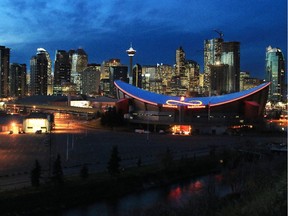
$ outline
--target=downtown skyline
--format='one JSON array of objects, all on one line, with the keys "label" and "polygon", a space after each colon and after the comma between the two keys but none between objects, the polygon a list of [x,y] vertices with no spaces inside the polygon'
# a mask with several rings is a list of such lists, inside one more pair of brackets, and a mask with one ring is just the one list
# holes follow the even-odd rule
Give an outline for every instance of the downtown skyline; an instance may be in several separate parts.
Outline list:
[{"label": "downtown skyline", "polygon": [[265,72],[265,55],[266,49],[269,45],[280,48],[287,59],[287,4],[285,0],[243,1],[239,2],[223,1],[183,1],[147,1],[144,6],[140,1],[74,1],[33,1],[25,0],[11,1],[5,0],[0,2],[3,21],[0,25],[0,45],[11,48],[10,63],[26,63],[29,71],[29,61],[40,46],[49,52],[52,61],[54,61],[56,50],[62,49],[64,50],[77,49],[81,47],[85,50],[88,56],[89,63],[100,63],[112,58],[119,58],[122,64],[129,65],[129,58],[126,52],[132,42],[133,48],[137,51],[133,59],[133,64],[152,65],[159,63],[174,65],[175,61],[175,55],[176,49],[182,46],[185,51],[187,59],[196,60],[200,65],[200,71],[203,72],[203,58],[204,40],[220,37],[215,30],[223,32],[225,41],[240,41],[240,64],[241,71],[249,71],[252,77],[264,78]]}]

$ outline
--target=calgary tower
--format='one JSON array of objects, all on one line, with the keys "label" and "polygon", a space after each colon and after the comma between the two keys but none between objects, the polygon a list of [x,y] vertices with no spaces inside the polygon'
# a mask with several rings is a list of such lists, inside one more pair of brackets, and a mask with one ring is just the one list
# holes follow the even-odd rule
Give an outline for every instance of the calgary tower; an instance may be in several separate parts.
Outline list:
[{"label": "calgary tower", "polygon": [[132,48],[132,44],[131,42],[130,47],[127,51],[126,49],[126,52],[130,58],[130,67],[129,78],[132,77],[132,66],[133,56],[134,56],[136,52],[137,51]]}]

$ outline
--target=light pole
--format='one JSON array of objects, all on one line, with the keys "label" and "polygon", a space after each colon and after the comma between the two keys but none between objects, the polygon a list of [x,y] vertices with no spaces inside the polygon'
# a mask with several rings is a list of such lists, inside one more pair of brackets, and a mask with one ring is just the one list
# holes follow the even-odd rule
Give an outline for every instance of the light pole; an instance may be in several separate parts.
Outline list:
[{"label": "light pole", "polygon": [[210,111],[211,113],[210,106],[210,100],[208,103],[208,120],[210,120]]},{"label": "light pole", "polygon": [[49,173],[48,174],[50,179],[52,172],[51,173],[52,168],[51,170],[52,167],[51,165],[52,159],[52,132],[54,119],[54,115],[53,117],[49,115],[48,117],[49,119],[49,129],[50,127],[49,134],[49,158],[48,171]]},{"label": "light pole", "polygon": [[146,141],[148,145],[149,143],[149,132],[150,134],[149,125],[149,114],[147,111],[146,115],[147,119],[147,134]]},{"label": "light pole", "polygon": [[49,169],[48,167],[49,175],[49,179],[51,176],[51,158],[52,154],[51,156],[52,150],[52,126],[50,121],[50,125],[49,140]]}]

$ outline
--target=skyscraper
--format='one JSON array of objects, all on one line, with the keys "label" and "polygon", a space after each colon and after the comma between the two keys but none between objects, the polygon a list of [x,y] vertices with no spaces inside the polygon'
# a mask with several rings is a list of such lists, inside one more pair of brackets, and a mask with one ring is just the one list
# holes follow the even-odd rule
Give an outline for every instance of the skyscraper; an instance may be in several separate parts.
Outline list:
[{"label": "skyscraper", "polygon": [[176,76],[183,76],[185,72],[185,62],[186,56],[185,58],[185,53],[182,47],[180,46],[176,51]]},{"label": "skyscraper", "polygon": [[284,100],[285,96],[285,63],[284,56],[280,48],[273,48],[269,45],[266,49],[266,65],[265,70],[266,72],[265,77],[266,81],[272,82],[269,89],[268,100],[272,102],[280,102]]},{"label": "skyscraper", "polygon": [[0,46],[0,97],[8,97],[9,95],[9,73],[10,55],[10,48],[6,48],[5,46]]},{"label": "skyscraper", "polygon": [[186,59],[186,55],[182,47],[180,46],[176,51],[176,70],[174,76],[171,77],[171,94],[174,95],[190,95],[191,92],[196,90],[199,86],[199,70],[200,68],[198,63],[192,60],[188,60]]},{"label": "skyscraper", "polygon": [[158,87],[160,87],[156,84],[157,78],[158,80],[157,71],[157,66],[155,65],[143,65],[142,68],[142,72],[143,76],[142,81],[142,88],[148,91],[150,91],[158,93],[159,89]]},{"label": "skyscraper", "polygon": [[224,83],[225,85],[222,90],[224,93],[228,93],[237,92],[240,90],[240,43],[238,42],[222,42],[221,49],[221,63],[228,66],[227,74],[226,72],[224,78],[225,79]]},{"label": "skyscraper", "polygon": [[204,91],[211,93],[211,65],[220,65],[221,63],[221,45],[223,41],[223,38],[221,37],[219,38],[218,38],[207,40],[204,41],[204,84],[203,82]]},{"label": "skyscraper", "polygon": [[204,41],[204,86],[205,90],[209,92],[209,94],[223,94],[235,92],[239,91],[240,73],[240,42],[224,42],[222,37],[218,38]]},{"label": "skyscraper", "polygon": [[240,74],[240,91],[246,90],[245,85],[246,79],[247,81],[250,77],[250,73],[245,71],[241,71]]},{"label": "skyscraper", "polygon": [[22,64],[12,63],[10,66],[10,95],[14,97],[24,97],[28,92],[27,88],[26,75],[27,68],[26,70],[26,64]]},{"label": "skyscraper", "polygon": [[[32,95],[47,95],[51,91],[52,94],[52,84],[51,65],[51,61],[49,55],[49,54],[46,50],[42,48],[38,48],[37,51],[36,55],[31,57],[30,64],[30,90]],[[50,79],[51,76],[51,81]]]},{"label": "skyscraper", "polygon": [[129,83],[128,72],[128,67],[123,65],[119,65],[121,66],[113,66],[109,67],[109,72],[110,90],[109,92],[110,96],[116,96],[116,92],[114,84],[115,79],[116,80],[121,80],[125,82]]},{"label": "skyscraper", "polygon": [[217,64],[211,65],[209,65],[210,71],[210,84],[209,82],[210,87],[209,94],[212,95],[219,95],[227,93],[226,87],[227,83],[228,65],[226,64],[222,64],[217,62]]},{"label": "skyscraper", "polygon": [[[103,61],[101,65],[100,83],[101,94],[105,95],[109,95],[110,93],[110,67],[113,66],[120,66],[121,64],[121,63],[120,59],[118,59],[112,58],[114,59],[110,59],[107,61]],[[114,85],[113,82],[112,84]]]},{"label": "skyscraper", "polygon": [[161,64],[157,64],[157,74],[158,74],[161,81],[161,87],[162,91],[161,94],[171,95],[172,94],[171,87],[171,80],[173,76],[175,73],[175,68],[171,65],[160,63]]},{"label": "skyscraper", "polygon": [[185,67],[186,75],[189,81],[187,87],[188,87],[187,92],[188,93],[190,94],[192,92],[200,92],[199,80],[200,70],[200,66],[196,61],[192,60],[186,60]]},{"label": "skyscraper", "polygon": [[87,67],[88,61],[88,56],[84,50],[85,49],[79,48],[72,54],[72,59],[71,78],[71,82],[75,84],[76,84],[78,93],[82,93],[81,78],[81,74],[86,67]]},{"label": "skyscraper", "polygon": [[70,83],[71,69],[71,63],[69,57],[69,53],[64,50],[57,50],[55,54],[54,71],[53,93],[53,94],[60,95],[62,94],[62,85],[66,83]]},{"label": "skyscraper", "polygon": [[142,66],[138,64],[137,64],[133,67],[132,74],[132,85],[136,86],[140,88],[142,88]]},{"label": "skyscraper", "polygon": [[84,70],[82,73],[82,93],[88,95],[98,95],[100,92],[100,77],[101,65],[99,64],[88,64],[88,65]]}]

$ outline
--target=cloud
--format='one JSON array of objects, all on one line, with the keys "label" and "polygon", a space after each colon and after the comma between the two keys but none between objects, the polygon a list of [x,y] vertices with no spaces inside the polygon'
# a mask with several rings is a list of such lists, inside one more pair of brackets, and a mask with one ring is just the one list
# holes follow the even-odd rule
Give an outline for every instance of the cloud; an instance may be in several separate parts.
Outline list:
[{"label": "cloud", "polygon": [[[203,30],[211,30],[220,25],[225,18],[221,9],[227,4],[216,1],[215,4],[207,4],[206,1],[163,1],[146,0],[143,8],[143,2],[131,0],[115,1],[70,1],[66,0],[38,1],[3,1],[8,9],[6,19],[8,24],[4,27],[9,29],[5,34],[7,37],[12,34],[21,32],[19,42],[40,39],[45,41],[60,40],[69,37],[73,40],[73,38],[83,39],[90,33],[97,36],[116,33],[137,35],[146,34],[161,34],[165,35],[168,32],[192,32],[196,33]],[[232,20],[237,16],[232,13],[229,18]],[[14,30],[16,25],[20,26],[20,29]],[[10,28],[7,26],[14,26]]]},{"label": "cloud", "polygon": [[[13,48],[16,56],[24,56],[25,50],[29,50],[29,54],[25,61],[29,61],[30,53],[35,53],[37,46],[41,46],[54,53],[56,49],[65,49],[78,48],[81,44],[90,54],[90,59],[101,61],[108,58],[117,57],[127,59],[125,51],[132,41],[138,51],[135,57],[139,62],[160,61],[164,63],[174,63],[175,49],[182,44],[188,56],[203,61],[203,53],[196,56],[195,51],[203,49],[203,41],[218,36],[214,29],[223,31],[225,41],[240,41],[244,55],[260,56],[262,58],[263,53],[257,54],[268,45],[278,46],[286,51],[287,43],[287,21],[286,0],[243,0],[239,1],[223,0],[206,1],[200,0],[147,0],[143,1],[135,0],[44,0],[0,0],[0,7],[1,20],[0,25],[0,44]],[[246,56],[241,56],[241,64],[245,62]],[[251,52],[254,48],[255,54]]]}]

